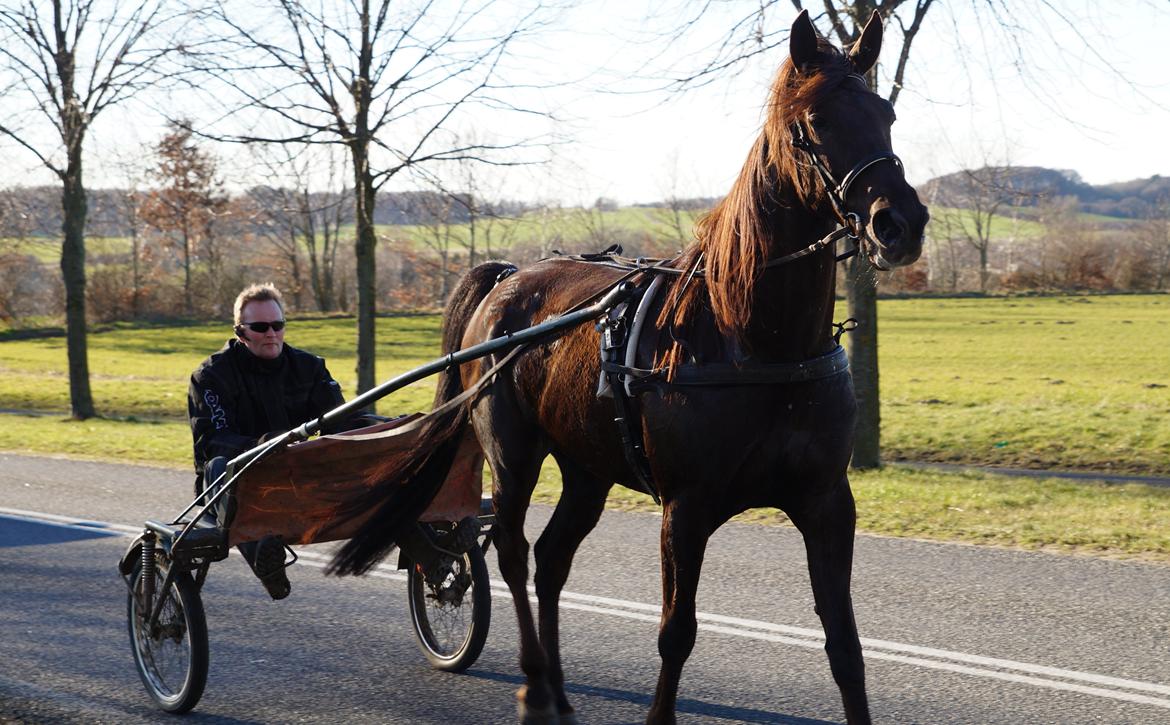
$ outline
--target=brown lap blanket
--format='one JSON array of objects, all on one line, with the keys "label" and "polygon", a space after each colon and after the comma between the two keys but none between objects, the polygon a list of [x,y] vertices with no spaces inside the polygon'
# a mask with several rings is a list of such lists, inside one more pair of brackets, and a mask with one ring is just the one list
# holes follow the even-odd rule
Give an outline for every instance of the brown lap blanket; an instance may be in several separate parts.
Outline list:
[{"label": "brown lap blanket", "polygon": [[[233,545],[271,535],[281,535],[287,544],[306,544],[350,538],[373,511],[353,519],[338,521],[334,514],[339,504],[356,499],[370,488],[369,473],[388,457],[400,455],[411,447],[418,432],[421,413],[377,425],[288,445],[271,454],[246,472],[236,484],[236,512],[230,526],[229,543]],[[469,428],[455,462],[441,490],[420,518],[424,522],[456,522],[464,517],[478,514],[482,487],[483,455],[473,433]]]}]

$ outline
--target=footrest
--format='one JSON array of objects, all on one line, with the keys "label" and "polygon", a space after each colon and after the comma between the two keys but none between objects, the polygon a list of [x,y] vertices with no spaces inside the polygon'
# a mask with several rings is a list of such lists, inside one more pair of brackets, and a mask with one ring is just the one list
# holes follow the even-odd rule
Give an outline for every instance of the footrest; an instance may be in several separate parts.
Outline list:
[{"label": "footrest", "polygon": [[229,552],[227,531],[215,525],[199,521],[186,535],[180,536],[187,524],[183,522],[176,524],[169,524],[152,521],[146,521],[145,526],[157,534],[163,546],[168,549],[171,559],[180,563],[188,563],[198,559],[210,561],[219,561],[227,558]]}]

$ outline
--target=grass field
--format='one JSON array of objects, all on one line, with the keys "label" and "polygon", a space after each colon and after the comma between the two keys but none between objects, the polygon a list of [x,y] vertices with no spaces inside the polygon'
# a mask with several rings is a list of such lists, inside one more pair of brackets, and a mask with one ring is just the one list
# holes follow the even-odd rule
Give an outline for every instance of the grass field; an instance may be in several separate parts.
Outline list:
[{"label": "grass field", "polygon": [[989,464],[1035,468],[1076,468],[1170,475],[1170,296],[1132,296],[1051,297],[891,300],[880,303],[880,351],[885,451],[888,458]]},{"label": "grass field", "polygon": [[[52,265],[59,264],[61,253],[61,239],[53,237],[29,237],[24,239],[8,238],[0,238],[0,248],[16,254],[34,256],[41,264]],[[127,255],[131,250],[131,240],[127,237],[114,237],[86,236],[86,253],[90,260],[96,260],[108,255]]]},{"label": "grass field", "polygon": [[[1112,470],[1170,476],[1170,296],[1128,296],[882,300],[880,304],[884,451],[888,460],[942,461],[1054,469]],[[0,415],[0,449],[188,467],[191,437],[185,421],[186,380],[196,363],[226,340],[226,323],[163,327],[123,324],[90,335],[90,361],[95,399],[105,419],[77,422],[65,420],[68,404],[63,337],[0,341],[0,407],[38,413]],[[1170,490],[1140,485],[1113,486],[1038,479],[887,469],[853,476],[861,529],[877,533],[1130,556],[1170,562]],[[437,357],[439,321],[436,315],[405,315],[378,319],[378,377],[385,379]],[[328,359],[331,372],[351,394],[355,382],[352,318],[294,320],[287,339]],[[433,381],[423,381],[383,402],[379,412],[394,413],[428,409]],[[536,498],[553,501],[560,484],[554,467],[547,466]],[[652,505],[646,497],[623,491],[613,493],[613,506],[643,508]],[[747,519],[777,521],[780,515],[752,512]]]},{"label": "grass field", "polygon": [[[491,253],[495,254],[514,245],[534,245],[555,238],[581,243],[602,236],[600,232],[608,232],[608,238],[616,235],[630,243],[639,243],[644,239],[672,239],[676,236],[669,223],[670,211],[665,209],[638,207],[626,207],[615,210],[598,212],[580,209],[556,209],[545,212],[531,212],[517,219],[502,219],[494,222],[491,232]],[[424,226],[414,225],[379,225],[378,232],[382,237],[411,242],[415,248],[423,249],[433,231]],[[468,225],[453,225],[450,231],[453,250],[466,243],[470,235]],[[702,212],[682,211],[680,224],[689,236],[692,225]],[[485,253],[485,226],[482,222],[479,230],[478,253]]]}]

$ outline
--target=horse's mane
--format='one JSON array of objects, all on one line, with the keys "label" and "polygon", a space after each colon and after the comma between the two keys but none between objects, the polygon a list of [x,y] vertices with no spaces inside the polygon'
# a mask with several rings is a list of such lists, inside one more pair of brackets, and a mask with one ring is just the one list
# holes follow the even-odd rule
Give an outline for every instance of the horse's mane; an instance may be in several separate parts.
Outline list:
[{"label": "horse's mane", "polygon": [[[795,202],[808,207],[825,194],[823,183],[793,144],[792,125],[807,116],[813,107],[855,70],[847,57],[823,38],[818,39],[818,63],[797,69],[789,58],[783,62],[772,85],[762,129],[728,195],[696,224],[697,241],[685,250],[678,263],[685,272],[673,283],[658,322],[682,330],[706,300],[721,332],[742,341],[750,320],[755,283],[763,269],[778,229],[770,222],[771,212],[778,207]],[[672,368],[681,361],[682,351],[677,341],[662,362]],[[691,279],[690,270],[704,268],[705,277]],[[816,142],[815,129],[805,124],[811,141]]]}]

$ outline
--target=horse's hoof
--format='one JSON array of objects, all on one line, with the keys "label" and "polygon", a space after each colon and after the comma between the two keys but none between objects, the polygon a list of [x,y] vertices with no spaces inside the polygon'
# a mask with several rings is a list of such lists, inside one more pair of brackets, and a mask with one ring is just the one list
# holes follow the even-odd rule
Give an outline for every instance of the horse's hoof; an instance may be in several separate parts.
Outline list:
[{"label": "horse's hoof", "polygon": [[579,725],[579,721],[575,712],[559,713],[558,725]]},{"label": "horse's hoof", "polygon": [[543,708],[532,708],[525,699],[526,688],[522,688],[517,694],[517,706],[518,718],[520,725],[561,725],[555,706],[551,704]]}]

